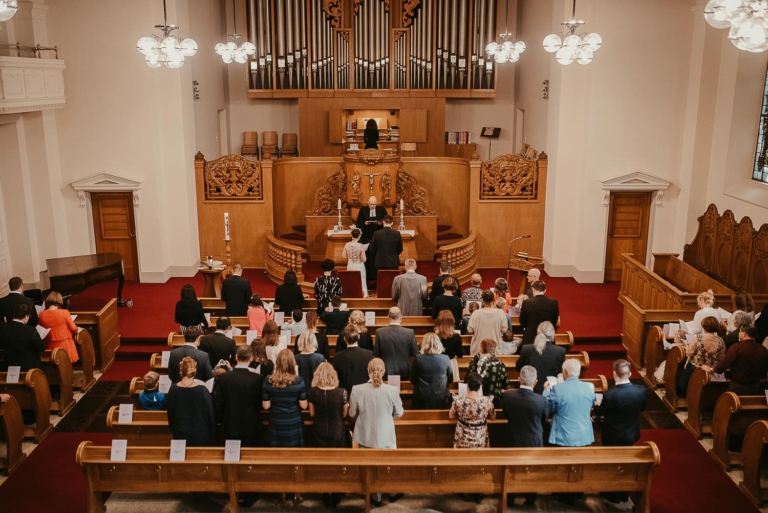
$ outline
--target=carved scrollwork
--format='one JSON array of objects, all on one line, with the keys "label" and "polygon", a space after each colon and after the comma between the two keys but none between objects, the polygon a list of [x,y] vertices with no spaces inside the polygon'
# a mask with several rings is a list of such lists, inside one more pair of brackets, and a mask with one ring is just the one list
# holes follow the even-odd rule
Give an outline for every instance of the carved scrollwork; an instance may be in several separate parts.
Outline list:
[{"label": "carved scrollwork", "polygon": [[397,175],[396,186],[396,191],[397,199],[394,211],[395,215],[400,215],[400,210],[399,205],[402,198],[404,205],[404,215],[415,216],[419,216],[436,215],[436,211],[429,211],[428,199],[426,189],[420,186],[415,178],[400,168]]},{"label": "carved scrollwork", "polygon": [[481,199],[537,200],[538,184],[537,161],[527,159],[519,155],[502,155],[491,160],[483,162],[481,168]]},{"label": "carved scrollwork", "polygon": [[381,182],[382,192],[382,196],[384,199],[384,206],[386,207],[390,206],[391,200],[391,196],[392,180],[389,171],[387,171],[382,175]]},{"label": "carved scrollwork", "polygon": [[315,194],[313,210],[308,213],[311,215],[336,215],[338,212],[338,200],[342,199],[342,215],[350,215],[350,209],[345,199],[347,187],[346,182],[346,175],[343,165],[337,172],[327,178],[323,187],[317,190]]},{"label": "carved scrollwork", "polygon": [[753,241],[753,236],[754,230],[751,219],[748,217],[744,217],[736,228],[735,235],[735,242],[736,248],[743,251],[747,251],[751,248]]},{"label": "carved scrollwork", "polygon": [[260,162],[237,155],[227,155],[220,158],[206,163],[204,172],[205,188],[205,200],[220,200],[224,199],[231,200],[263,200],[261,169]]},{"label": "carved scrollwork", "polygon": [[359,7],[363,0],[353,0],[353,9],[355,14],[358,13]]},{"label": "carved scrollwork", "polygon": [[374,165],[380,163],[387,163],[399,161],[400,157],[396,154],[377,149],[364,149],[357,152],[351,152],[344,155],[344,160],[348,162],[361,163],[365,163],[369,165]]},{"label": "carved scrollwork", "polygon": [[360,184],[361,178],[358,172],[356,170],[350,182],[350,189],[351,187],[353,197],[358,198],[363,194],[360,188]]},{"label": "carved scrollwork", "polygon": [[417,7],[421,4],[421,0],[404,0],[403,4],[402,27],[405,28],[409,27],[413,22],[416,15],[416,11]]},{"label": "carved scrollwork", "polygon": [[705,234],[709,235],[714,234],[717,228],[718,221],[719,215],[716,206],[713,204],[711,204],[703,216],[703,221],[701,218],[699,219],[703,226]]},{"label": "carved scrollwork", "polygon": [[339,28],[341,25],[341,0],[323,0],[323,10],[327,16],[331,19],[331,25],[335,28]]}]

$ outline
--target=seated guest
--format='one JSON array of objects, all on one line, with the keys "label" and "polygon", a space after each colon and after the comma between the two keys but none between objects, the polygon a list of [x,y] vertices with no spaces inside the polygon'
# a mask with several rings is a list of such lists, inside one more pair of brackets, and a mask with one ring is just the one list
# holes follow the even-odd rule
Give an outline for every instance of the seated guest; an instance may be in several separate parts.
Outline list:
[{"label": "seated guest", "polygon": [[743,311],[737,311],[727,320],[735,329],[727,334],[724,339],[726,351],[732,346],[739,342],[740,334],[740,330],[742,326],[751,326],[754,322],[748,313]]},{"label": "seated guest", "polygon": [[448,309],[440,312],[435,321],[435,326],[434,331],[440,339],[441,344],[444,347],[445,353],[450,358],[463,358],[463,344],[461,336],[455,332],[455,322],[452,313]]},{"label": "seated guest", "polygon": [[326,334],[331,335],[338,335],[347,324],[351,313],[349,310],[341,310],[341,297],[337,295],[332,297],[330,306],[320,314],[320,318],[326,325]]},{"label": "seated guest", "polygon": [[454,395],[449,412],[449,418],[458,420],[456,427],[454,439],[454,448],[483,448],[490,447],[487,424],[488,419],[492,420],[496,417],[492,397],[480,395],[480,389],[483,384],[483,378],[475,372],[470,371],[464,379],[467,386],[467,396]]},{"label": "seated guest", "polygon": [[19,277],[12,277],[8,283],[10,291],[8,295],[0,299],[0,312],[5,322],[11,323],[14,320],[15,306],[19,304],[24,304],[28,306],[29,316],[28,325],[35,327],[38,323],[38,316],[36,311],[34,302],[31,298],[27,298],[24,294],[23,280]]},{"label": "seated guest", "polygon": [[533,293],[532,284],[540,280],[541,275],[541,271],[536,268],[531,268],[527,273],[527,285],[524,294],[529,298],[533,297]]},{"label": "seated guest", "polygon": [[454,329],[460,330],[461,326],[460,322],[462,317],[462,303],[460,298],[455,295],[458,288],[458,283],[451,277],[447,277],[443,282],[442,286],[444,290],[443,294],[436,297],[433,301],[431,312],[432,319],[437,319],[438,315],[443,311],[449,311],[457,322],[455,322]]},{"label": "seated guest", "polygon": [[758,331],[758,335],[757,339],[759,343],[765,344],[768,337],[768,303],[766,303],[763,308],[760,317],[756,319],[754,324]]},{"label": "seated guest", "polygon": [[307,325],[304,319],[304,315],[303,311],[298,309],[293,311],[291,315],[281,327],[281,331],[287,329],[291,331],[291,336],[296,336],[300,335],[303,331],[307,329]]},{"label": "seated guest", "polygon": [[558,300],[546,297],[546,284],[542,281],[537,281],[532,284],[533,296],[522,304],[519,318],[520,324],[523,328],[523,345],[533,343],[537,333],[538,326],[545,321],[549,321],[556,329],[559,318],[559,309]]},{"label": "seated guest", "polygon": [[531,366],[536,370],[537,374],[540,378],[534,388],[534,392],[540,395],[543,391],[543,382],[545,382],[548,376],[556,377],[559,373],[565,360],[566,348],[555,345],[555,331],[552,323],[548,321],[543,321],[538,328],[539,333],[536,337],[533,344],[522,346],[520,356],[516,363],[516,367],[519,372],[525,366]]},{"label": "seated guest", "polygon": [[512,297],[509,291],[507,280],[503,278],[497,278],[494,285],[494,295],[496,299],[504,299],[504,306],[503,308],[505,313],[509,314],[509,306],[511,306],[513,302]]},{"label": "seated guest", "polygon": [[405,266],[406,272],[395,277],[392,284],[392,299],[396,302],[403,315],[410,316],[419,316],[423,315],[423,302],[427,297],[427,281],[425,276],[416,273],[417,264],[414,259],[409,258],[405,262]]},{"label": "seated guest", "polygon": [[469,363],[469,372],[477,372],[483,380],[483,395],[490,396],[497,408],[501,405],[501,394],[510,387],[509,380],[507,373],[507,367],[496,358],[496,342],[490,338],[486,338],[480,344],[480,353],[476,354]]},{"label": "seated guest", "polygon": [[[354,386],[350,395],[349,417],[356,419],[354,428],[353,441],[363,448],[396,449],[396,435],[394,423],[394,417],[401,417],[404,412],[398,387],[384,383],[385,366],[384,361],[378,358],[373,358],[368,364],[367,369],[369,378],[368,382]],[[376,506],[381,506],[381,493],[373,493],[370,502]],[[402,498],[402,494],[390,495],[390,503]],[[343,354],[350,351],[349,347]]]},{"label": "seated guest", "polygon": [[450,358],[444,354],[444,349],[437,334],[433,333],[427,333],[423,337],[419,354],[415,357],[411,371],[410,381],[414,385],[413,394],[413,409],[447,409],[450,405],[449,384],[453,382],[453,373]]},{"label": "seated guest", "polygon": [[222,283],[221,288],[221,298],[226,304],[226,315],[230,317],[239,317],[246,316],[249,303],[252,297],[252,292],[251,285],[248,279],[242,277],[243,269],[242,264],[236,263],[233,267],[232,274],[226,277]]},{"label": "seated guest", "polygon": [[[315,336],[317,342],[318,348],[316,351],[324,356],[326,360],[329,360],[329,350],[328,339],[326,333],[319,332],[318,327],[318,317],[315,311],[307,311],[305,318],[307,329],[312,331]],[[295,348],[295,353],[298,352],[298,345]]]},{"label": "seated guest", "polygon": [[139,404],[143,410],[167,410],[167,399],[166,394],[159,392],[159,374],[153,371],[151,371],[143,376],[144,390],[138,394],[138,400]]},{"label": "seated guest", "polygon": [[273,312],[267,311],[266,306],[263,302],[260,294],[254,294],[250,299],[247,315],[250,330],[255,330],[258,336],[260,336],[264,328],[265,323],[273,319]]},{"label": "seated guest", "polygon": [[472,301],[467,307],[467,315],[462,316],[461,324],[461,328],[460,330],[462,335],[468,334],[468,326],[471,319],[471,314],[480,309],[480,303]]},{"label": "seated guest", "polygon": [[334,360],[334,367],[338,375],[340,386],[345,389],[350,393],[353,387],[368,381],[368,364],[374,357],[373,352],[367,349],[363,349],[358,346],[359,336],[356,326],[348,325],[343,331],[339,338],[344,338],[346,345],[346,350],[335,353]]},{"label": "seated guest", "polygon": [[399,375],[402,380],[409,380],[412,363],[411,358],[416,356],[419,352],[418,347],[413,329],[401,327],[402,315],[398,307],[392,307],[389,311],[389,326],[377,329],[374,350],[374,355],[385,362],[387,375]]},{"label": "seated guest", "polygon": [[317,352],[317,341],[314,333],[310,330],[305,330],[297,339],[296,344],[300,353],[295,355],[295,359],[298,366],[298,373],[302,378],[308,393],[315,371],[320,364],[326,361],[323,355]]},{"label": "seated guest", "polygon": [[[435,299],[444,293],[444,289],[443,284],[445,279],[452,278],[458,286],[458,282],[458,279],[450,275],[451,269],[451,263],[447,261],[442,261],[439,266],[440,270],[440,274],[433,282],[429,295],[429,299],[434,302]],[[454,291],[454,295],[458,297],[458,287]]]},{"label": "seated guest", "polygon": [[466,309],[468,302],[475,301],[479,302],[482,301],[482,295],[483,291],[480,286],[482,282],[482,277],[476,273],[471,276],[470,280],[471,286],[465,289],[461,295],[461,299],[463,304]]},{"label": "seated guest", "polygon": [[283,312],[287,318],[290,314],[296,310],[301,310],[304,302],[304,295],[301,288],[298,284],[296,273],[292,270],[288,270],[284,275],[284,280],[283,284],[277,286],[275,293],[274,310]]},{"label": "seated guest", "polygon": [[46,344],[41,338],[36,328],[28,324],[30,314],[28,304],[19,301],[15,306],[12,322],[0,325],[0,346],[3,350],[3,367],[14,366],[19,366],[22,373],[35,368],[41,368],[40,352],[46,350]]},{"label": "seated guest", "polygon": [[40,313],[38,323],[42,328],[51,329],[46,337],[47,349],[52,350],[58,347],[63,348],[67,353],[71,362],[77,362],[79,358],[73,337],[72,335],[77,333],[83,329],[75,325],[68,310],[63,309],[63,300],[61,295],[57,292],[51,291],[48,295],[45,301],[46,309]]},{"label": "seated guest", "polygon": [[679,338],[679,333],[676,337],[676,341],[682,342],[686,350],[688,361],[677,384],[677,392],[680,397],[685,397],[690,377],[696,367],[700,367],[705,365],[709,367],[715,367],[725,354],[725,345],[723,340],[718,336],[717,331],[719,326],[719,322],[717,318],[711,316],[704,318],[701,322],[701,328],[694,336],[693,340],[689,342],[686,338]]},{"label": "seated guest", "polygon": [[215,367],[223,360],[228,361],[231,365],[235,365],[235,357],[237,350],[237,345],[231,337],[231,325],[229,317],[223,316],[216,319],[216,330],[213,334],[201,336],[199,348],[208,354],[211,368]]},{"label": "seated guest", "polygon": [[324,274],[318,277],[314,283],[314,296],[318,304],[317,311],[318,315],[322,315],[335,296],[342,297],[342,291],[341,283],[339,278],[331,275],[335,265],[334,260],[326,259],[320,264]]},{"label": "seated guest", "polygon": [[179,382],[182,377],[180,366],[181,361],[186,357],[191,357],[197,362],[195,379],[205,382],[213,377],[212,369],[208,354],[198,349],[201,336],[201,331],[199,327],[195,326],[191,326],[186,329],[184,334],[185,344],[179,348],[173,349],[170,353],[168,367],[169,377],[173,383]]},{"label": "seated guest", "polygon": [[215,425],[213,401],[210,394],[204,385],[198,384],[196,380],[198,361],[191,357],[184,357],[179,364],[181,380],[176,383],[172,384],[167,397],[167,414],[169,426],[175,440],[185,440],[188,447],[202,447],[215,445]]},{"label": "seated guest", "polygon": [[[751,295],[744,290],[732,295],[732,303],[733,311],[731,315],[727,320],[721,322],[721,328],[725,330],[729,334],[735,331],[738,332],[739,327],[735,325],[735,315],[738,313],[745,313],[750,319],[750,324],[754,324],[755,320],[755,304]],[[729,346],[727,340],[725,345]]]},{"label": "seated guest", "polygon": [[739,342],[731,346],[714,367],[707,365],[701,365],[702,369],[708,372],[722,373],[729,369],[730,384],[728,389],[738,395],[762,395],[761,379],[765,377],[768,370],[768,350],[756,340],[757,330],[752,324],[739,328]]},{"label": "seated guest", "polygon": [[[357,328],[359,335],[358,345],[359,347],[373,351],[373,340],[371,334],[369,333],[365,324],[365,314],[359,310],[353,310],[349,318],[348,324]],[[337,337],[337,343],[335,349],[336,354],[346,349],[347,345],[342,336]]]},{"label": "seated guest", "polygon": [[502,340],[503,333],[508,329],[508,324],[506,316],[502,310],[495,308],[493,304],[494,300],[493,293],[489,290],[484,290],[482,295],[483,307],[472,314],[467,329],[468,334],[473,334],[470,346],[470,356],[476,356],[480,351],[480,342],[485,339],[491,339],[498,345]]},{"label": "seated guest", "polygon": [[702,332],[703,328],[702,321],[708,317],[713,317],[717,320],[718,325],[723,321],[718,310],[714,306],[714,295],[711,289],[700,294],[697,298],[697,303],[699,310],[695,313],[693,321],[687,322],[688,332],[694,334],[698,334]]},{"label": "seated guest", "polygon": [[202,304],[197,298],[195,290],[193,286],[189,284],[185,284],[181,290],[181,300],[177,302],[175,313],[175,322],[179,324],[179,333],[183,334],[187,327],[193,326],[197,326],[204,329],[208,327],[208,322],[204,314]]},{"label": "seated guest", "polygon": [[278,353],[287,348],[287,342],[280,339],[280,332],[277,325],[274,321],[270,320],[265,323],[263,331],[260,338],[263,338],[265,344],[267,357],[275,364]]},{"label": "seated guest", "polygon": [[249,366],[252,369],[257,370],[260,375],[267,376],[273,372],[274,364],[267,356],[265,343],[263,338],[257,338],[252,341],[250,346],[252,353],[253,360]]},{"label": "seated guest", "polygon": [[274,447],[304,447],[302,410],[307,408],[305,384],[302,378],[296,375],[295,369],[296,363],[293,353],[289,350],[283,349],[277,356],[274,372],[264,381],[262,396],[262,408],[270,412],[268,431],[269,446]]}]

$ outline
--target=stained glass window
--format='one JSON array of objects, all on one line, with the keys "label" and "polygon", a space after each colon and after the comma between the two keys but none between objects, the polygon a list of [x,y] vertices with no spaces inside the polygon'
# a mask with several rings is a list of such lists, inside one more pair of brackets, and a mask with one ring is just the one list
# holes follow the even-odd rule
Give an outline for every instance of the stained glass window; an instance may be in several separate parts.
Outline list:
[{"label": "stained glass window", "polygon": [[760,119],[760,124],[758,130],[758,135],[755,160],[753,174],[753,179],[764,183],[768,183],[768,72],[767,74],[764,89],[764,93],[762,105],[762,113]]}]

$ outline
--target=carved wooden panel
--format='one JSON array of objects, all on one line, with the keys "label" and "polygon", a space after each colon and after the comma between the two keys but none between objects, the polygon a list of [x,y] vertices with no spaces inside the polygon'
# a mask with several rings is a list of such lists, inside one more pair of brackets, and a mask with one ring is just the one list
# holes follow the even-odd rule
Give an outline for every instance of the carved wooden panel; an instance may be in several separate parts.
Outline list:
[{"label": "carved wooden panel", "polygon": [[204,173],[205,200],[263,200],[263,195],[261,165],[259,161],[250,159],[237,155],[227,155],[220,158],[206,163]]},{"label": "carved wooden panel", "polygon": [[342,164],[340,169],[335,173],[327,178],[323,187],[316,191],[312,211],[309,212],[310,215],[338,215],[338,202],[340,198],[342,202],[342,215],[349,216],[350,212],[349,206],[346,201],[347,181],[346,173]]},{"label": "carved wooden panel", "polygon": [[527,159],[520,155],[501,155],[491,160],[482,162],[481,173],[481,184],[480,199],[497,199],[514,201],[525,200],[536,200],[538,191],[538,176],[537,161]]},{"label": "carved wooden panel", "polygon": [[738,290],[742,290],[746,288],[750,271],[749,264],[752,252],[754,237],[754,229],[750,217],[744,217],[735,229],[733,252],[730,279],[730,288]]},{"label": "carved wooden panel", "polygon": [[764,224],[754,236],[750,276],[747,289],[751,294],[763,294],[768,293],[768,224]]},{"label": "carved wooden panel", "polygon": [[397,199],[394,210],[394,215],[400,215],[400,201],[402,198],[404,205],[404,215],[427,216],[436,215],[436,212],[429,209],[427,192],[425,188],[420,186],[415,178],[400,168],[398,172],[396,182],[396,189]]},{"label": "carved wooden panel", "polygon": [[713,268],[714,278],[724,283],[728,283],[730,276],[730,269],[733,252],[733,239],[736,222],[732,212],[728,209],[718,221],[717,226],[715,261]]}]

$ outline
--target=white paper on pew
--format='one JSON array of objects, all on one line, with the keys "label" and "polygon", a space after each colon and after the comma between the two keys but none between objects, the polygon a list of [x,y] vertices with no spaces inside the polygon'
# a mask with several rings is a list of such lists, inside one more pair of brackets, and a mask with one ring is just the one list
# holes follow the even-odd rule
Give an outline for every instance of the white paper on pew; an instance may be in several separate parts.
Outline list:
[{"label": "white paper on pew", "polygon": [[[459,396],[466,396],[468,391],[467,384],[465,383],[459,383],[458,389],[459,391]],[[768,397],[768,390],[766,393]]]},{"label": "white paper on pew", "polygon": [[460,381],[460,375],[459,371],[458,362],[456,358],[455,358],[450,359],[453,376],[453,382],[456,382]]},{"label": "white paper on pew", "polygon": [[238,336],[242,334],[242,330],[240,328],[232,326],[231,329],[231,334],[230,338],[233,338],[234,336]]},{"label": "white paper on pew", "polygon": [[388,378],[388,384],[394,386],[396,386],[400,391],[400,376],[398,375],[390,375]]},{"label": "white paper on pew", "polygon": [[113,439],[111,447],[110,461],[117,462],[122,462],[126,461],[127,449],[127,439],[118,440],[120,439]]},{"label": "white paper on pew", "polygon": [[554,386],[558,384],[558,378],[554,376],[547,376],[547,382],[549,382],[551,386]]},{"label": "white paper on pew", "polygon": [[274,307],[274,302],[268,302],[263,304],[266,311],[273,311]]},{"label": "white paper on pew", "polygon": [[241,440],[225,440],[225,462],[239,462],[240,460]]},{"label": "white paper on pew", "polygon": [[599,406],[600,406],[603,399],[603,394],[601,393],[595,393],[595,403]]},{"label": "white paper on pew", "polygon": [[119,405],[119,412],[118,423],[131,423],[132,421],[133,408],[133,404],[129,403],[124,403]]},{"label": "white paper on pew", "polygon": [[374,326],[376,321],[375,320],[375,311],[366,311],[365,314],[365,325],[368,326]]},{"label": "white paper on pew", "polygon": [[170,455],[170,461],[175,462],[181,462],[185,461],[185,456],[186,440],[171,440]]},{"label": "white paper on pew", "polygon": [[732,313],[729,312],[720,307],[718,307],[718,311],[722,319],[725,320],[731,317]]},{"label": "white paper on pew", "polygon": [[722,382],[726,381],[726,378],[724,372],[722,373],[716,373],[712,372],[710,376],[710,381],[713,382]]},{"label": "white paper on pew", "polygon": [[40,305],[35,305],[35,307],[37,315],[39,315],[44,309],[44,307]]},{"label": "white paper on pew", "polygon": [[211,314],[209,311],[208,313],[204,313],[204,315],[208,324],[210,325],[211,323]]},{"label": "white paper on pew", "polygon": [[340,311],[347,311],[347,303],[341,303],[340,307]]},{"label": "white paper on pew", "polygon": [[77,314],[73,315],[71,315],[71,318],[73,322],[76,320],[77,316]]},{"label": "white paper on pew", "polygon": [[274,313],[274,319],[275,323],[281,326],[285,323],[285,313],[281,311],[279,311]]},{"label": "white paper on pew", "polygon": [[663,349],[668,351],[672,349],[672,346],[673,348],[675,344],[669,342],[665,340],[663,342]]},{"label": "white paper on pew", "polygon": [[279,343],[284,345],[287,346],[289,341],[290,341],[290,336],[287,336],[283,334],[282,333],[279,337]]},{"label": "white paper on pew", "polygon": [[41,339],[45,339],[49,332],[50,332],[50,328],[47,329],[42,327],[41,325],[37,325],[36,328],[37,331],[40,336]]},{"label": "white paper on pew", "polygon": [[161,367],[163,367],[167,368],[169,365],[169,363],[170,351],[162,351],[161,356]]},{"label": "white paper on pew", "polygon": [[454,333],[460,335],[461,335],[461,331],[459,330],[454,330]]},{"label": "white paper on pew", "polygon": [[247,330],[246,335],[246,342],[249,346],[257,337],[258,339],[258,334],[257,330]]},{"label": "white paper on pew", "polygon": [[559,384],[564,382],[563,375],[562,373],[558,373],[557,378],[557,383]]},{"label": "white paper on pew", "polygon": [[165,375],[160,375],[159,384],[159,392],[162,393],[166,394],[169,392],[172,382],[169,376]]},{"label": "white paper on pew", "polygon": [[679,320],[679,329],[685,332],[688,332],[689,330],[685,321],[681,320]]},{"label": "white paper on pew", "polygon": [[9,366],[7,372],[6,383],[18,383],[20,375],[20,366]]},{"label": "white paper on pew", "polygon": [[685,337],[688,342],[693,342],[695,337],[696,336],[690,333],[687,333],[686,332]]},{"label": "white paper on pew", "polygon": [[768,404],[768,390],[765,391],[765,392],[767,404]]}]

